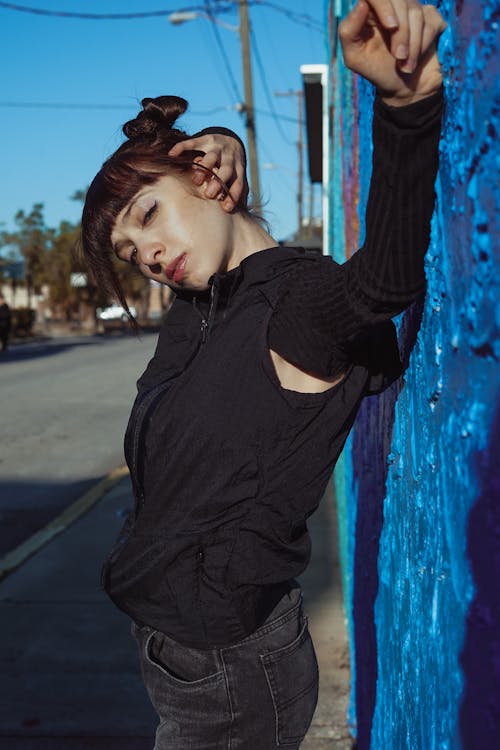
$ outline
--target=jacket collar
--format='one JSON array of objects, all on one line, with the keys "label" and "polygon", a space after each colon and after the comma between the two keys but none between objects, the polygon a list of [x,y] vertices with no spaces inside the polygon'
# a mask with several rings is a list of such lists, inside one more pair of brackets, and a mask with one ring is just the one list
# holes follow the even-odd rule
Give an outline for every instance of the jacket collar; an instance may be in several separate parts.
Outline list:
[{"label": "jacket collar", "polygon": [[297,258],[305,257],[307,252],[304,248],[275,246],[257,252],[245,257],[238,267],[222,274],[214,274],[210,280],[210,286],[215,282],[219,289],[219,296],[229,300],[238,290],[267,281],[286,271]]},{"label": "jacket collar", "polygon": [[204,292],[182,291],[177,292],[178,296],[189,301],[195,299],[202,303],[208,303],[213,296],[212,287],[216,288],[218,304],[226,306],[236,293],[255,284],[259,284],[274,278],[284,272],[299,258],[305,257],[307,252],[304,248],[294,247],[273,246],[250,255],[243,259],[239,266],[225,273],[217,273],[210,277],[208,289]]}]

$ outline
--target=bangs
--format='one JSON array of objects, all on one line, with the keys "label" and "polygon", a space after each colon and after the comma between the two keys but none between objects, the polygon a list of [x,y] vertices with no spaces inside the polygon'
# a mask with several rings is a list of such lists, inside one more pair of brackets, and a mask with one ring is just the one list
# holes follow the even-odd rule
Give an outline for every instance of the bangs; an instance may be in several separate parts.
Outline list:
[{"label": "bangs", "polygon": [[117,297],[123,305],[124,300],[113,262],[114,254],[111,242],[111,233],[118,216],[140,190],[146,186],[154,184],[159,178],[173,171],[179,173],[185,172],[191,169],[195,152],[187,153],[175,160],[167,155],[173,144],[171,139],[156,139],[146,139],[140,144],[127,141],[105,162],[88,189],[82,216],[81,248],[83,257],[94,283],[107,293]]}]

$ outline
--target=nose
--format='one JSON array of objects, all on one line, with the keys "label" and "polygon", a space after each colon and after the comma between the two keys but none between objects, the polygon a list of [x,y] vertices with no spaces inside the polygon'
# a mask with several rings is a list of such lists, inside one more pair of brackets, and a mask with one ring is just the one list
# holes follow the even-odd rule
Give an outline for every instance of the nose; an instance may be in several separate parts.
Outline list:
[{"label": "nose", "polygon": [[149,266],[149,267],[160,266],[165,254],[165,248],[161,243],[154,241],[146,241],[148,240],[136,244],[137,253],[141,264]]}]

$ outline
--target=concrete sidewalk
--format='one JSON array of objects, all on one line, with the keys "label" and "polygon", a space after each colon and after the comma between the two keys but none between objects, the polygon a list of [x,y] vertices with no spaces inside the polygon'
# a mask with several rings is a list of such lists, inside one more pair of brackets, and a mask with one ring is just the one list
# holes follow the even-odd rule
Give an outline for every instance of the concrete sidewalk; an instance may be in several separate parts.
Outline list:
[{"label": "concrete sidewalk", "polygon": [[[45,546],[0,584],[0,616],[2,624],[0,667],[2,682],[0,709],[0,750],[151,750],[156,720],[139,676],[135,645],[130,636],[128,619],[113,607],[99,588],[100,564],[113,542],[131,500],[129,479],[120,482],[85,515]],[[349,673],[346,636],[341,608],[341,596],[336,554],[336,540],[333,501],[326,498],[310,525],[315,551],[312,563],[302,580],[305,601],[321,670],[320,700],[310,731],[300,750],[348,750],[352,744],[346,726],[346,717]]]}]

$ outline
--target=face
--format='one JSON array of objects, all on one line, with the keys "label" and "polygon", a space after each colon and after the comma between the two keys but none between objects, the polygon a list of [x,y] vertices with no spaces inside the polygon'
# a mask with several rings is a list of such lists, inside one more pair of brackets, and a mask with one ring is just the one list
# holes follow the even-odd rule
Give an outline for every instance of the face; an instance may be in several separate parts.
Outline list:
[{"label": "face", "polygon": [[203,198],[202,188],[198,189],[190,184],[189,176],[162,176],[157,182],[140,190],[118,216],[112,231],[111,239],[115,253],[122,260],[136,265],[144,276],[177,289],[183,288],[197,290],[207,289],[209,278],[215,273],[226,271],[238,264],[232,253],[232,217],[223,211],[218,201]]}]

